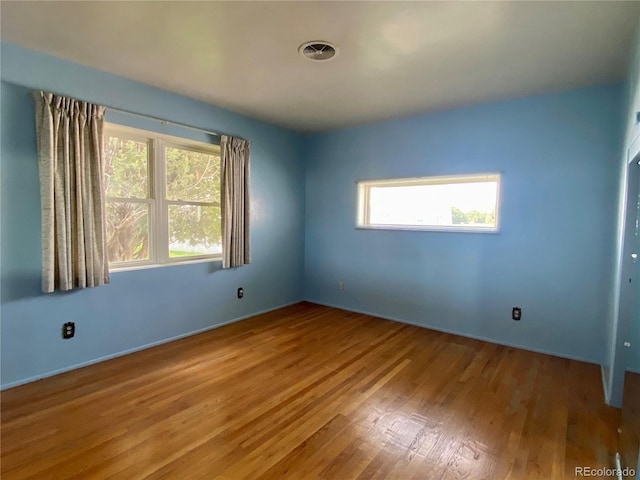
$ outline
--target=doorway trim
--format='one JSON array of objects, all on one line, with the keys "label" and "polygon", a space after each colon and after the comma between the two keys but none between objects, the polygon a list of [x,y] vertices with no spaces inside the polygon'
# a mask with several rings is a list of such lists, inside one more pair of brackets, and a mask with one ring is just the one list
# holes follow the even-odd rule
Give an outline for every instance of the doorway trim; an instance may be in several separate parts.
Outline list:
[{"label": "doorway trim", "polygon": [[614,301],[612,349],[608,379],[605,380],[605,396],[607,404],[621,408],[624,388],[624,378],[626,370],[626,348],[624,344],[630,324],[632,311],[633,293],[635,286],[630,284],[633,266],[630,255],[634,252],[635,223],[637,215],[640,175],[640,132],[631,144],[626,153],[626,157],[622,197],[622,203],[624,207],[621,218],[619,255],[616,261],[616,274],[614,289]]}]

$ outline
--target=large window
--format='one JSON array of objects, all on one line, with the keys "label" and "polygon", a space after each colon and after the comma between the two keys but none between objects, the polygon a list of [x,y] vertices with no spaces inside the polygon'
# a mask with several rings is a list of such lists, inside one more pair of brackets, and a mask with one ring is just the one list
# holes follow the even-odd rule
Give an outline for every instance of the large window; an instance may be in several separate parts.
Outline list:
[{"label": "large window", "polygon": [[436,230],[467,231],[498,231],[498,208],[500,176],[495,174],[444,177],[427,177],[396,179],[358,182],[358,226],[362,228]]},{"label": "large window", "polygon": [[164,264],[215,258],[221,256],[220,160],[219,146],[109,124],[105,130],[105,164],[107,237],[108,257],[111,268]]}]

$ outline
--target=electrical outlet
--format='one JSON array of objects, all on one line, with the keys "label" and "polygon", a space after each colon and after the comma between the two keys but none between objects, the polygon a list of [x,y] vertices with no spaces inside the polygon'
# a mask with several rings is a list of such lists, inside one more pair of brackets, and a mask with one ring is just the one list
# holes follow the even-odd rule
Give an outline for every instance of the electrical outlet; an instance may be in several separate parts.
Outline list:
[{"label": "electrical outlet", "polygon": [[242,287],[239,287],[237,291],[237,298],[242,299],[244,295],[244,291]]},{"label": "electrical outlet", "polygon": [[513,307],[512,312],[512,319],[516,321],[517,321],[521,320],[522,310],[520,307]]},{"label": "electrical outlet", "polygon": [[340,281],[338,284],[338,286],[340,290],[344,290],[345,286],[344,288],[344,282]]},{"label": "electrical outlet", "polygon": [[69,339],[75,336],[75,323],[73,322],[68,322],[63,324],[62,333],[62,338],[65,339]]}]

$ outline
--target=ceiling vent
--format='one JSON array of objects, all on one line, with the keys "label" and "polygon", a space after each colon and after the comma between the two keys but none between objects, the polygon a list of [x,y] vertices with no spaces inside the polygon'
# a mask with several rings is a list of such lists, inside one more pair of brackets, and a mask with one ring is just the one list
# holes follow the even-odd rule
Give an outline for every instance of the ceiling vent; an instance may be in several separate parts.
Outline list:
[{"label": "ceiling vent", "polygon": [[314,61],[326,61],[332,59],[338,52],[336,47],[329,43],[324,41],[311,41],[303,44],[298,48],[299,53],[308,59]]}]

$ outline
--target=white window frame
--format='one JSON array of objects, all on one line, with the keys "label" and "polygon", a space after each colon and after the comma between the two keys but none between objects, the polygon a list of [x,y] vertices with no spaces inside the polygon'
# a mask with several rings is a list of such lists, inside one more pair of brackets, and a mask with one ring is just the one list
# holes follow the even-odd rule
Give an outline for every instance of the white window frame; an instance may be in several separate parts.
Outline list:
[{"label": "white window frame", "polygon": [[[438,231],[445,232],[488,233],[497,233],[499,229],[500,216],[499,212],[500,207],[501,173],[487,173],[485,174],[475,174],[448,176],[440,176],[418,177],[357,181],[357,215],[356,228],[361,229],[386,230]],[[495,227],[463,225],[442,226],[442,225],[376,224],[370,223],[370,188],[396,186],[400,187],[407,186],[420,186],[471,183],[479,182],[497,182],[496,205],[495,204],[496,220]]]},{"label": "white window frame", "polygon": [[166,162],[164,154],[166,148],[176,148],[220,156],[220,145],[207,143],[105,122],[104,137],[112,136],[147,143],[147,164],[149,195],[148,199],[143,199],[116,197],[105,197],[106,202],[146,203],[150,205],[149,214],[149,260],[144,260],[121,262],[109,262],[109,271],[122,271],[173,265],[195,263],[218,260],[222,259],[222,253],[182,257],[169,258],[169,237],[168,210],[170,205],[216,206],[215,202],[168,200],[166,196]]}]

